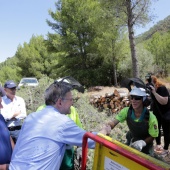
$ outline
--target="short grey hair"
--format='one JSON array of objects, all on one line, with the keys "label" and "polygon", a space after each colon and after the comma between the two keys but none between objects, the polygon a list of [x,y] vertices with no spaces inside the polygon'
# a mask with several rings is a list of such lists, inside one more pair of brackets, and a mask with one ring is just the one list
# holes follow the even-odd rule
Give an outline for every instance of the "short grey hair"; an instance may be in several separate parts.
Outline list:
[{"label": "short grey hair", "polygon": [[70,92],[73,89],[71,85],[65,82],[56,82],[56,81],[48,87],[45,92],[44,99],[45,97],[45,104],[48,105],[54,105],[60,97],[62,99],[65,97],[66,93]]}]

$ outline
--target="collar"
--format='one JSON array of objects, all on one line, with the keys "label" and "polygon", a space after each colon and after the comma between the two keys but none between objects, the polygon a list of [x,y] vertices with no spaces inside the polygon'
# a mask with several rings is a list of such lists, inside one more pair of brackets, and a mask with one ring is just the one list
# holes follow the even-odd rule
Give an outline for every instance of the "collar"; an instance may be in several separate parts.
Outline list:
[{"label": "collar", "polygon": [[[8,100],[13,101],[5,95],[3,98],[5,99],[3,100]],[[15,99],[17,98],[15,94],[14,100],[17,100]]]},{"label": "collar", "polygon": [[144,108],[141,115],[139,119],[136,118],[133,108],[132,111],[131,118],[134,120],[138,120],[139,122],[143,121],[145,114],[146,110],[145,106]]}]

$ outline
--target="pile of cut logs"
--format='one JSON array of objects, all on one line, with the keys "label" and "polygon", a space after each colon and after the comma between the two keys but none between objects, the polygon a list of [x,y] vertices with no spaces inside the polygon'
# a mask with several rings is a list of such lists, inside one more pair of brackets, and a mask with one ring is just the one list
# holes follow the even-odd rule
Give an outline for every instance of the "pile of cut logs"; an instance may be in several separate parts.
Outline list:
[{"label": "pile of cut logs", "polygon": [[130,104],[127,91],[124,91],[115,89],[113,93],[106,93],[105,96],[101,96],[97,95],[90,96],[90,102],[94,107],[98,108],[98,111],[102,111],[106,110],[110,112],[108,113],[114,114],[118,113],[121,109],[130,105]]}]

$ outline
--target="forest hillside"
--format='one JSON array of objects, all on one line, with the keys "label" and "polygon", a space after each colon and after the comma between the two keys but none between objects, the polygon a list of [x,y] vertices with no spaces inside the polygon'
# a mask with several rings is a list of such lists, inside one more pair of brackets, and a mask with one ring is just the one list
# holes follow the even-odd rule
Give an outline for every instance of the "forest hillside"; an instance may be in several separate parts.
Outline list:
[{"label": "forest hillside", "polygon": [[158,32],[162,34],[170,31],[170,16],[167,16],[165,19],[158,22],[152,27],[147,31],[141,34],[136,37],[136,43],[140,43],[147,40],[151,38],[154,33]]}]

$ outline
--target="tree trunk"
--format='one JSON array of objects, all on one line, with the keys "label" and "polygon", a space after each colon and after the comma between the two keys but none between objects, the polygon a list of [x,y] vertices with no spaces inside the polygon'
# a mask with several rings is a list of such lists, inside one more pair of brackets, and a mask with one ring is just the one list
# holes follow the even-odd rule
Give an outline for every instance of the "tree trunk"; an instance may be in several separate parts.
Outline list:
[{"label": "tree trunk", "polygon": [[112,58],[113,72],[113,82],[115,87],[117,87],[117,74],[115,62],[115,58],[114,49],[115,42],[116,41],[112,40]]},{"label": "tree trunk", "polygon": [[117,73],[115,63],[114,57],[112,61],[113,61],[113,76],[114,86],[117,87]]},{"label": "tree trunk", "polygon": [[133,27],[128,26],[129,36],[130,47],[131,51],[132,65],[133,77],[139,77],[138,62],[136,54],[136,48],[134,40],[134,36]]},{"label": "tree trunk", "polygon": [[132,61],[133,77],[139,77],[138,61],[137,59],[136,52],[136,48],[134,38],[133,24],[134,26],[133,20],[134,16],[133,18],[132,6],[131,8],[132,5],[131,0],[127,0],[126,3],[127,12],[128,22],[127,21],[128,27],[129,38],[131,53]]}]

